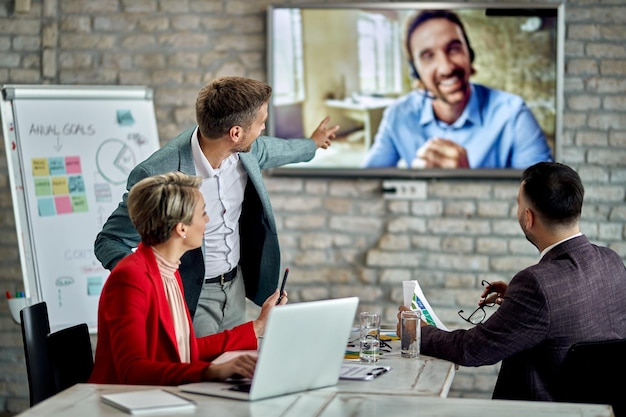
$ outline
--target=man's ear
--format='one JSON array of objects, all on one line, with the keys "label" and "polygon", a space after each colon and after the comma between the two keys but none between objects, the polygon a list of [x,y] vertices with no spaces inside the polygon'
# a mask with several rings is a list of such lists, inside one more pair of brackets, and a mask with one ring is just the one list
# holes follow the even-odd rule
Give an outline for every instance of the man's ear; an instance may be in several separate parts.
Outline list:
[{"label": "man's ear", "polygon": [[526,223],[525,225],[527,230],[529,230],[536,224],[537,218],[533,210],[532,209],[527,207],[525,210],[526,214],[524,218],[525,218]]},{"label": "man's ear", "polygon": [[229,135],[231,139],[234,143],[238,143],[241,139],[243,136],[243,128],[240,126],[232,126],[229,131]]}]

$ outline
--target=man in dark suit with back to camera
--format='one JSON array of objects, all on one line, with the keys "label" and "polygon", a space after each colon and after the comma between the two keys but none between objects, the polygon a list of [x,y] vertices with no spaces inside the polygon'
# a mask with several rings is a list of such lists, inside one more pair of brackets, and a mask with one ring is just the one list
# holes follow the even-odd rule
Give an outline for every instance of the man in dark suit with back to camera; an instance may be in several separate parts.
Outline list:
[{"label": "man in dark suit with back to camera", "polygon": [[523,174],[518,196],[518,221],[525,236],[540,252],[540,262],[517,273],[508,284],[498,281],[486,286],[478,305],[493,301],[501,306],[487,319],[472,328],[446,331],[421,323],[421,353],[450,361],[463,366],[484,366],[502,362],[493,395],[494,399],[554,401],[558,399],[561,365],[570,346],[580,342],[626,339],[626,269],[620,256],[610,249],[592,244],[579,228],[584,192],[579,175],[567,165],[551,162],[540,162],[526,169]]},{"label": "man in dark suit with back to camera", "polygon": [[[134,168],[130,174],[127,183],[128,191],[137,182],[149,176],[175,171],[201,176],[203,180],[200,190],[204,197],[210,219],[206,226],[202,248],[188,251],[181,259],[180,272],[183,283],[185,299],[192,317],[196,335],[203,336],[230,329],[245,321],[245,297],[259,305],[276,290],[280,270],[280,253],[274,216],[262,175],[262,170],[296,162],[308,161],[314,157],[318,148],[327,149],[339,126],[327,127],[328,117],[322,121],[309,139],[283,139],[261,136],[268,114],[268,104],[272,90],[266,83],[242,77],[222,77],[211,82],[199,91],[196,103],[196,117],[198,125],[183,132]],[[105,268],[111,269],[137,246],[140,238],[129,217],[126,202],[128,192],[108,219],[95,241],[95,254]]]}]

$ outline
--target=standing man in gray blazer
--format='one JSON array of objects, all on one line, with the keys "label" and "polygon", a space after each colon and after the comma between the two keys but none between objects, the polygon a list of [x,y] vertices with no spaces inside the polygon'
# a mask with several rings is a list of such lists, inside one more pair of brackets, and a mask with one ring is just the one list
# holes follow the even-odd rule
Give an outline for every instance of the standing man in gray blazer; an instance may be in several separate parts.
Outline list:
[{"label": "standing man in gray blazer", "polygon": [[[200,189],[204,197],[209,221],[206,226],[202,247],[183,255],[179,269],[183,282],[185,299],[192,317],[196,335],[202,336],[229,329],[245,321],[245,297],[259,305],[276,290],[280,270],[280,254],[275,221],[268,194],[260,170],[313,159],[317,148],[328,148],[339,126],[327,127],[328,118],[324,119],[309,139],[280,139],[258,135],[265,129],[271,89],[266,83],[242,77],[223,77],[213,81],[200,90],[196,103],[196,118],[199,125],[183,132],[134,168],[128,177],[127,190],[142,179],[152,175],[174,171],[201,176],[203,181]],[[129,217],[126,203],[127,192],[119,205],[110,216],[95,240],[95,254],[105,268],[111,270],[117,262],[136,248],[140,238]]]},{"label": "standing man in gray blazer", "polygon": [[448,360],[463,366],[478,366],[502,363],[493,394],[494,399],[553,401],[558,398],[561,365],[570,346],[578,342],[626,339],[626,271],[623,260],[612,250],[592,244],[580,231],[579,224],[583,203],[584,189],[578,174],[568,166],[551,162],[541,162],[526,169],[523,174],[518,196],[518,221],[525,236],[540,252],[540,262],[517,273],[508,285],[502,281],[494,282],[486,286],[479,305],[494,302],[501,305],[488,319],[467,330],[445,331],[422,323],[421,350],[423,354]]}]

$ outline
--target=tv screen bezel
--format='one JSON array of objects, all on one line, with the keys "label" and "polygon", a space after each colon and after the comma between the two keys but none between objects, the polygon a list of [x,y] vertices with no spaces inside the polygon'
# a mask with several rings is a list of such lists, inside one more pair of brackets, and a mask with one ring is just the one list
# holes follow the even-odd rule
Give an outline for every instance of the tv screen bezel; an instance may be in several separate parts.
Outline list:
[{"label": "tv screen bezel", "polygon": [[[557,162],[561,154],[563,107],[564,61],[565,17],[565,2],[547,3],[503,3],[417,2],[385,3],[377,2],[375,3],[349,3],[327,4],[312,3],[269,5],[267,9],[267,71],[269,83],[273,81],[273,10],[278,9],[386,9],[392,10],[451,9],[489,9],[505,12],[516,12],[516,15],[529,16],[539,15],[548,11],[556,14],[556,61],[555,122],[553,158]],[[425,169],[344,167],[309,167],[305,164],[297,167],[282,167],[265,170],[270,176],[289,177],[388,179],[423,179],[434,178],[505,179],[521,177],[522,169],[498,168],[489,169],[479,168],[457,169]],[[275,131],[273,101],[272,97],[268,106],[267,135],[274,136]]]}]

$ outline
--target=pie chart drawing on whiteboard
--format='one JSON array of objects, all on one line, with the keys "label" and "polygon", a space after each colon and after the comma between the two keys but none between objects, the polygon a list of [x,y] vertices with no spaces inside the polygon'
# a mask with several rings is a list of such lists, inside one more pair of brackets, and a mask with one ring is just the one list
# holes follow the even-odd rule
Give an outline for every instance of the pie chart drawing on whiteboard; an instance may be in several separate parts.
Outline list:
[{"label": "pie chart drawing on whiteboard", "polygon": [[118,139],[106,139],[99,147],[96,154],[96,160],[97,168],[99,172],[107,182],[117,185],[124,184],[129,174],[136,164],[136,158],[133,150],[122,141]]}]

